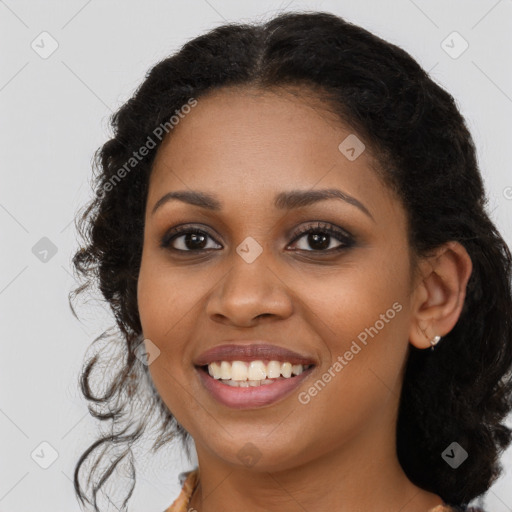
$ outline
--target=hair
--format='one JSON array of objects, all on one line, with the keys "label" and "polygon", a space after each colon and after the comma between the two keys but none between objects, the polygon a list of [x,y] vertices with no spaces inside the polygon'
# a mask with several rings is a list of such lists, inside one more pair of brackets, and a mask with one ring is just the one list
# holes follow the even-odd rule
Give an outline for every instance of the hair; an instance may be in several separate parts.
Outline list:
[{"label": "hair", "polygon": [[[98,512],[97,493],[120,464],[129,462],[132,486],[123,504],[130,498],[135,482],[132,446],[147,429],[151,409],[159,411],[158,431],[151,450],[156,450],[177,436],[186,446],[191,436],[175,419],[154,388],[147,368],[135,354],[143,336],[137,302],[137,283],[141,260],[147,191],[154,158],[162,139],[157,128],[164,126],[171,137],[169,118],[193,99],[225,87],[276,89],[305,88],[326,104],[378,155],[378,172],[402,202],[406,210],[409,248],[417,258],[428,255],[447,241],[461,242],[471,258],[473,269],[467,285],[465,301],[457,323],[433,352],[409,347],[399,407],[396,438],[398,459],[409,479],[418,486],[439,495],[447,504],[464,510],[468,503],[486,491],[501,473],[500,454],[511,443],[512,431],[504,425],[512,406],[512,300],[510,251],[487,213],[487,199],[477,162],[474,142],[452,96],[434,81],[406,51],[335,15],[323,12],[284,13],[262,23],[225,24],[187,42],[177,53],[155,64],[131,98],[110,117],[114,136],[94,153],[94,196],[75,219],[76,227],[85,244],[73,256],[74,271],[83,283],[70,293],[70,306],[76,316],[71,300],[95,283],[115,316],[114,332],[106,332],[94,341],[106,340],[107,349],[118,341],[120,354],[112,356],[108,365],[119,364],[113,376],[101,374],[106,390],[94,393],[91,387],[93,370],[99,363],[99,350],[84,366],[79,382],[93,416],[110,424],[110,430],[87,449],[75,465],[74,489],[82,504],[87,500]],[[470,455],[456,471],[443,460],[441,453],[456,440]],[[80,467],[91,458],[95,461],[87,480],[88,491],[81,486]],[[151,140],[157,146],[135,163],[132,155]],[[99,470],[99,461],[110,457],[108,469]]]}]

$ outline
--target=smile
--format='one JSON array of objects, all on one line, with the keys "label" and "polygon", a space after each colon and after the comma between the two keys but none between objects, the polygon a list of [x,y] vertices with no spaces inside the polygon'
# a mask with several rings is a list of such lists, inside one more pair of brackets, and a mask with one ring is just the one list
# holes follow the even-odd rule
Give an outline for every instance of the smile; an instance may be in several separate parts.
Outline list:
[{"label": "smile", "polygon": [[291,364],[290,362],[256,360],[251,362],[241,361],[223,361],[213,362],[204,366],[196,366],[202,384],[213,398],[222,404],[232,408],[245,409],[265,406],[274,403],[288,395],[312,372],[314,365]]}]

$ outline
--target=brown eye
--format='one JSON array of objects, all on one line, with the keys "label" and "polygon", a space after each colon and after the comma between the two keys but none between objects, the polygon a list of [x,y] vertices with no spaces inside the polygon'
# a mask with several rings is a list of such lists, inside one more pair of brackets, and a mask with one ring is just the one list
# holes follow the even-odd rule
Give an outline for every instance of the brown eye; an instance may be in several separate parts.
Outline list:
[{"label": "brown eye", "polygon": [[[354,243],[354,239],[348,232],[328,224],[318,223],[313,226],[308,226],[295,234],[294,242],[303,238],[305,239],[305,244],[313,249],[311,250],[304,248],[299,248],[299,250],[310,252],[334,252],[351,247]],[[333,238],[341,242],[336,246],[332,247]]]},{"label": "brown eye", "polygon": [[[346,231],[329,224],[321,223],[317,223],[313,226],[309,225],[295,233],[293,243],[304,238],[306,247],[299,247],[298,250],[307,252],[330,253],[346,249],[354,245],[354,238]],[[209,250],[217,250],[222,248],[208,231],[194,226],[177,226],[169,231],[161,240],[161,247],[177,252],[203,252]],[[334,240],[339,241],[338,245],[332,246]]]},{"label": "brown eye", "polygon": [[213,237],[206,231],[195,228],[179,226],[173,229],[165,235],[161,242],[161,247],[183,252],[193,252],[213,249],[217,249],[219,247],[208,247],[208,239],[213,240]]}]

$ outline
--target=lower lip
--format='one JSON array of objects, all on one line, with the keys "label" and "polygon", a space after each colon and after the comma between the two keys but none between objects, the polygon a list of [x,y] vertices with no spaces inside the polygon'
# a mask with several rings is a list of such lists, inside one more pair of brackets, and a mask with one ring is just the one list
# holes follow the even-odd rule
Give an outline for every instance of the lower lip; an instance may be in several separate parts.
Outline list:
[{"label": "lower lip", "polygon": [[247,409],[265,406],[274,403],[288,395],[299,386],[302,381],[307,378],[315,367],[313,365],[299,375],[276,381],[272,384],[244,387],[235,387],[224,384],[210,376],[209,374],[201,369],[196,367],[196,371],[199,373],[202,383],[215,399],[226,406],[237,409]]}]

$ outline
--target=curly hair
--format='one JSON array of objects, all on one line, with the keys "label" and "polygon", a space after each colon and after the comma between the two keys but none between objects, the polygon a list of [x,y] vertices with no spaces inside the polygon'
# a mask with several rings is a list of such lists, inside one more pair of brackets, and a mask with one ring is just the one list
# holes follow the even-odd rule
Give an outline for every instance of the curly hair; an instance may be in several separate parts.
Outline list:
[{"label": "curly hair", "polygon": [[[152,163],[161,141],[157,127],[165,126],[171,137],[169,118],[192,100],[222,87],[308,88],[354,130],[378,157],[378,171],[406,208],[409,247],[415,257],[428,255],[446,241],[458,241],[466,248],[473,266],[460,319],[435,351],[409,348],[397,422],[397,456],[408,478],[419,487],[437,494],[447,503],[464,511],[471,500],[484,493],[501,473],[500,454],[511,443],[512,431],[503,424],[512,406],[512,321],[511,252],[487,213],[487,199],[477,162],[474,142],[452,96],[434,81],[406,51],[333,14],[322,12],[285,13],[261,23],[225,24],[187,42],[178,52],[154,65],[132,97],[110,118],[114,136],[94,153],[94,196],[75,221],[84,246],[73,255],[74,272],[84,282],[69,294],[74,316],[73,299],[95,283],[115,316],[114,330],[99,337],[109,349],[120,339],[119,353],[109,359],[108,370],[119,364],[110,382],[106,368],[100,377],[109,384],[102,393],[91,390],[93,370],[99,363],[100,350],[85,363],[79,382],[92,414],[112,427],[84,452],[75,466],[74,484],[77,497],[98,509],[97,494],[119,465],[128,461],[133,484],[123,504],[131,497],[135,480],[132,446],[145,432],[152,409],[159,411],[159,427],[152,449],[156,450],[178,435],[186,446],[190,437],[164,404],[153,385],[146,366],[135,356],[142,334],[137,302],[137,282],[141,259],[146,201]],[[469,458],[455,471],[442,459],[441,453],[455,440],[469,453]],[[91,458],[95,461],[87,481],[88,491],[81,486],[79,475],[82,464]],[[130,160],[150,139],[155,147],[143,159]],[[107,455],[110,464],[102,471],[98,462]]]}]

